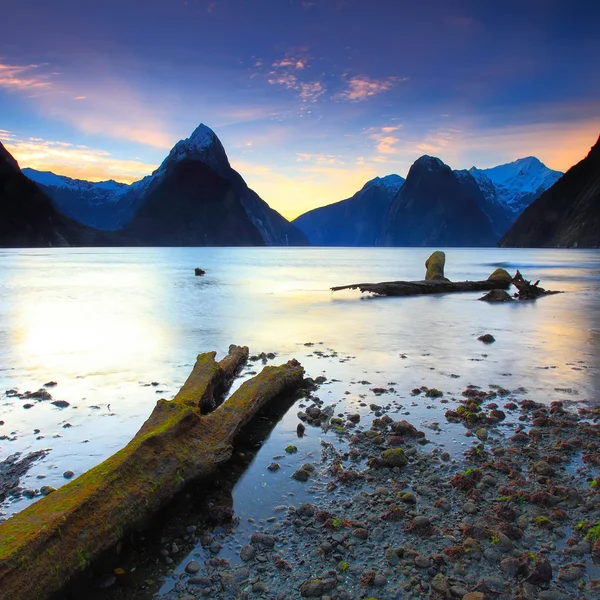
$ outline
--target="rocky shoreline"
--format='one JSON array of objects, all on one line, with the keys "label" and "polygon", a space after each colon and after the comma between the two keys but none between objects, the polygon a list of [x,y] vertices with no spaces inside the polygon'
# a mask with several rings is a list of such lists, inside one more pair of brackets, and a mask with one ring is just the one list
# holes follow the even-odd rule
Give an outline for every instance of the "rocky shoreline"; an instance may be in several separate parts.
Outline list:
[{"label": "rocky shoreline", "polygon": [[[196,598],[334,599],[403,599],[430,598],[476,600],[550,600],[600,598],[600,408],[557,400],[546,405],[529,399],[524,388],[511,391],[498,385],[468,386],[455,396],[424,386],[408,391],[414,403],[426,403],[439,419],[422,432],[402,416],[410,415],[396,399],[398,384],[375,388],[367,381],[352,381],[368,390],[356,412],[342,403],[322,401],[328,386],[342,383],[321,375],[297,406],[298,439],[272,455],[263,476],[295,479],[289,503],[262,507],[270,516],[258,519],[238,517],[231,508],[228,493],[222,506],[213,498],[201,512],[205,518],[194,525],[180,523],[156,543],[154,573],[166,570],[168,582],[155,597],[164,600],[192,600]],[[116,571],[104,576],[98,598],[153,598],[151,581],[133,584]],[[466,438],[463,454],[445,450],[435,437],[450,426]],[[304,450],[308,439],[313,443],[320,436],[320,455]],[[321,353],[324,358],[346,359]]]}]

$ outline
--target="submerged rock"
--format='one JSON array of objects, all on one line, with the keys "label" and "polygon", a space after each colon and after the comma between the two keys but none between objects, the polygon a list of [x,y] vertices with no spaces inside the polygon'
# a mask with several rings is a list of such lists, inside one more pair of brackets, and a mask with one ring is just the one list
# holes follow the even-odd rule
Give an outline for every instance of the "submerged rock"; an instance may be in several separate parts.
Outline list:
[{"label": "submerged rock", "polygon": [[492,303],[511,302],[515,300],[504,290],[496,289],[490,291],[478,300],[489,302]]}]

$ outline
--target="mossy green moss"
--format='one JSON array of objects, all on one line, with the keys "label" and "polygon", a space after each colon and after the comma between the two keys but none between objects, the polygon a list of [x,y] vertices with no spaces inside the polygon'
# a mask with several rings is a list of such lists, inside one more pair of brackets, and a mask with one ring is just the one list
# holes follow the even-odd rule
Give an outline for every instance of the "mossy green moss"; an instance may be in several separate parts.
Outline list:
[{"label": "mossy green moss", "polygon": [[200,355],[190,376],[173,401],[159,400],[152,414],[129,444],[102,463],[30,506],[0,525],[0,587],[7,598],[30,598],[38,600],[52,596],[71,577],[116,543],[126,531],[155,512],[185,486],[185,482],[208,475],[231,455],[233,441],[238,431],[269,401],[287,390],[300,387],[304,372],[300,364],[294,361],[280,367],[266,367],[261,374],[245,383],[218,409],[206,416],[200,415],[200,401],[211,398],[219,386],[224,386],[247,355],[247,348],[232,347],[229,358],[216,364],[213,352]]},{"label": "mossy green moss", "polygon": [[390,467],[404,467],[408,463],[408,459],[404,451],[400,448],[394,448],[386,450],[382,453],[382,457],[386,464]]},{"label": "mossy green moss", "polygon": [[426,271],[425,280],[444,280],[445,253],[442,251],[434,251],[425,262]]},{"label": "mossy green moss", "polygon": [[505,281],[510,282],[512,279],[511,275],[503,268],[497,268],[488,278],[488,280],[492,281]]}]

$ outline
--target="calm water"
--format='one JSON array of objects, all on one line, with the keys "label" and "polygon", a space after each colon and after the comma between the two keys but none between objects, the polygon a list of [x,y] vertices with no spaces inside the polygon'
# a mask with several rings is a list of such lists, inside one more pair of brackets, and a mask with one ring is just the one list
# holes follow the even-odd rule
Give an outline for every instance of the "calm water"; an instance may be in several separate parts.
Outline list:
[{"label": "calm water", "polygon": [[[16,452],[50,447],[48,458],[36,465],[22,484],[34,488],[44,484],[60,486],[66,469],[81,473],[117,450],[135,433],[159,397],[171,398],[185,379],[198,353],[216,349],[221,357],[231,343],[248,345],[252,353],[277,352],[276,364],[296,356],[313,377],[324,374],[342,381],[323,390],[322,398],[342,406],[357,405],[367,388],[356,383],[367,378],[376,387],[393,381],[416,425],[441,418],[408,395],[413,386],[428,385],[455,395],[468,384],[499,383],[511,389],[526,386],[529,397],[546,402],[553,400],[594,401],[600,398],[600,251],[576,250],[447,249],[446,275],[453,280],[484,279],[499,265],[512,272],[518,267],[527,278],[541,279],[544,287],[568,292],[532,303],[492,305],[476,301],[481,293],[405,298],[369,298],[352,291],[331,294],[329,287],[353,282],[421,279],[430,249],[212,248],[177,249],[98,249],[0,250],[0,390],[36,390],[51,379],[59,384],[50,391],[55,399],[69,401],[70,407],[59,410],[46,401],[24,410],[25,400],[0,397],[0,434],[11,438],[0,442],[0,460]],[[238,498],[268,484],[260,481],[271,458],[295,437],[296,409],[292,409],[277,427],[238,486]],[[6,515],[23,508],[28,501],[22,500],[1,508]],[[498,341],[486,347],[476,337],[489,331]],[[323,358],[312,351],[334,349],[339,356]],[[318,436],[304,448],[307,454],[318,451]],[[193,268],[198,266],[208,271],[206,277],[194,277]],[[451,427],[444,444],[459,443]]]}]

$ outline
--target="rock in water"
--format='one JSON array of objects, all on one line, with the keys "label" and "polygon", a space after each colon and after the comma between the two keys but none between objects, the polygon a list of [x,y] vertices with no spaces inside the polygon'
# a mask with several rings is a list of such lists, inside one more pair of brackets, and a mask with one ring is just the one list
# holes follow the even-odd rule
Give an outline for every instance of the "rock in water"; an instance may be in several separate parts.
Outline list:
[{"label": "rock in water", "polygon": [[438,280],[449,281],[444,276],[445,254],[443,251],[434,251],[431,255],[425,262],[426,270],[425,280]]},{"label": "rock in water", "polygon": [[205,275],[205,271],[203,269],[199,268],[195,268],[195,276],[201,276]]},{"label": "rock in water", "polygon": [[488,278],[488,280],[509,281],[509,283],[512,279],[511,275],[504,269],[502,268],[497,268]]},{"label": "rock in water", "polygon": [[514,300],[508,293],[504,290],[495,289],[490,291],[478,300],[494,303],[505,302],[510,302]]}]

